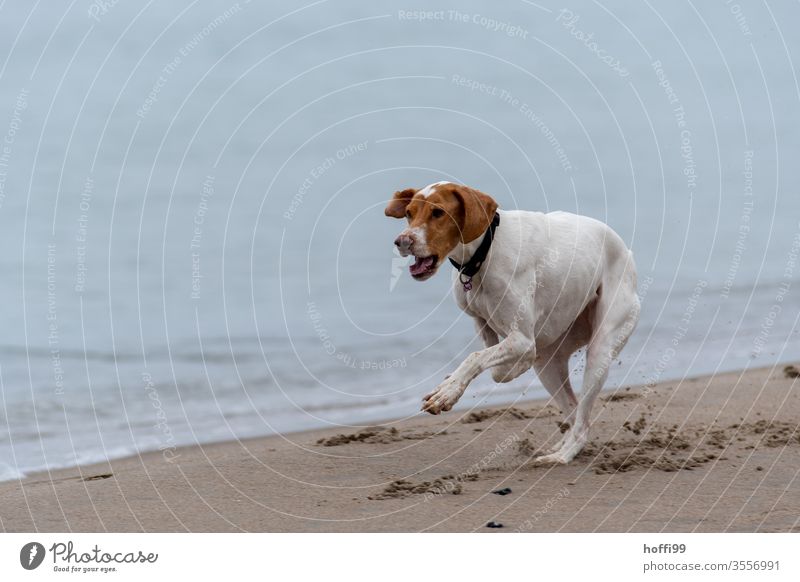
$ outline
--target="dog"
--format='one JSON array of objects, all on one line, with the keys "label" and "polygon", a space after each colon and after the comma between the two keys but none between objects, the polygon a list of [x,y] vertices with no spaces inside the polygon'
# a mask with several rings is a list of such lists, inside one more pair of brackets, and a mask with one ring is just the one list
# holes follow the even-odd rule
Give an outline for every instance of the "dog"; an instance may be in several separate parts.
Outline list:
[{"label": "dog", "polygon": [[[566,464],[572,460],[588,442],[592,407],[607,378],[609,368],[636,327],[640,312],[634,256],[617,233],[599,220],[570,213],[502,210],[491,196],[470,187],[446,181],[395,192],[385,209],[385,216],[407,220],[407,225],[394,242],[401,255],[416,257],[409,269],[414,280],[423,281],[433,277],[447,259],[453,266],[453,292],[458,306],[472,318],[486,348],[470,354],[441,384],[423,398],[422,410],[435,414],[450,410],[463,394],[470,382],[488,368],[495,382],[508,382],[533,368],[570,425],[558,444],[534,461],[538,464]],[[586,361],[580,401],[574,395],[569,376],[569,359],[572,353],[586,345]]]}]

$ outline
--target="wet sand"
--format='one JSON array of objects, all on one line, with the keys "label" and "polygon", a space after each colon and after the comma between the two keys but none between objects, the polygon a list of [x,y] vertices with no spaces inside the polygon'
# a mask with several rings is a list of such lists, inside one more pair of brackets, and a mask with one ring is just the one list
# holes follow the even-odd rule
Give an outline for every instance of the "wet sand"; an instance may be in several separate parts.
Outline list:
[{"label": "wet sand", "polygon": [[567,466],[537,467],[530,462],[535,453],[558,439],[563,428],[558,410],[546,401],[528,401],[513,406],[431,416],[424,414],[374,427],[315,431],[180,449],[172,459],[156,452],[97,465],[61,470],[0,484],[0,528],[6,531],[225,531],[329,532],[336,531],[627,532],[800,531],[800,370],[780,367],[658,384],[651,387],[626,387],[602,394],[596,407],[591,443],[580,456]]}]

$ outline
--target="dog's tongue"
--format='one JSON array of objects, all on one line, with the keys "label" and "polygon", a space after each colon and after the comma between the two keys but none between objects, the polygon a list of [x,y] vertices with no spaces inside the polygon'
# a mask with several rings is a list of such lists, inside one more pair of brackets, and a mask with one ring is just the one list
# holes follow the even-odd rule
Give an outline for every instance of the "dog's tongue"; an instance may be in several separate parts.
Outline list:
[{"label": "dog's tongue", "polygon": [[415,261],[409,268],[411,275],[417,275],[421,274],[425,272],[432,266],[434,261],[434,257],[429,257],[421,258],[417,257]]}]

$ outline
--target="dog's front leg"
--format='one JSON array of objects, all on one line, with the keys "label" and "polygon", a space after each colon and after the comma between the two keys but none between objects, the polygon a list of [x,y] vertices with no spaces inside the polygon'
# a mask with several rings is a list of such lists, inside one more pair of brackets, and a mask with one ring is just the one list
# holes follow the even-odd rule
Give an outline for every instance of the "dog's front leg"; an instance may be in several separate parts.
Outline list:
[{"label": "dog's front leg", "polygon": [[528,366],[532,365],[535,358],[535,342],[518,331],[514,331],[502,341],[490,347],[470,354],[455,371],[442,382],[435,390],[424,397],[422,410],[434,414],[450,410],[462,395],[470,382],[482,372],[495,366],[515,363],[522,361],[528,362]]}]

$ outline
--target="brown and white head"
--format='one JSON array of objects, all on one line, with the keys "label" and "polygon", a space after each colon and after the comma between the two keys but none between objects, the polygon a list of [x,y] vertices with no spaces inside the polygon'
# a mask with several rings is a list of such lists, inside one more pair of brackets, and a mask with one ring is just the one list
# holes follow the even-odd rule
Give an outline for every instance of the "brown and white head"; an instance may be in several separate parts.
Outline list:
[{"label": "brown and white head", "polygon": [[491,223],[497,209],[497,203],[488,195],[469,187],[444,181],[432,184],[420,190],[411,188],[396,192],[385,209],[385,216],[407,219],[408,225],[399,235],[394,242],[402,256],[413,255],[417,260],[408,268],[414,280],[423,281],[433,276],[449,254],[460,244],[467,244],[483,235]]}]

